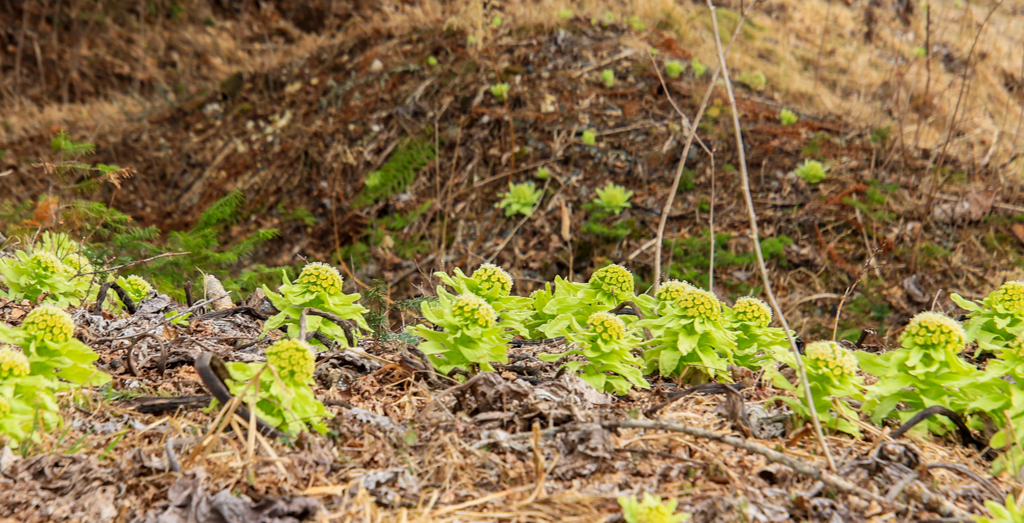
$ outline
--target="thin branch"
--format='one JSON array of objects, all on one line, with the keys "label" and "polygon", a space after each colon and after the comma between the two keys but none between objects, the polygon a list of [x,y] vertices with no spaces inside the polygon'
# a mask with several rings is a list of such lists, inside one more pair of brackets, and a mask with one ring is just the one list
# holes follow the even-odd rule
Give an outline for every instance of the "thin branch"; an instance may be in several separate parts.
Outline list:
[{"label": "thin branch", "polygon": [[761,249],[759,238],[757,219],[752,198],[737,105],[729,76],[724,53],[719,35],[715,7],[711,0],[706,0],[710,10],[719,62],[730,103],[741,173],[743,190],[749,215],[754,248],[766,293],[773,308],[781,323],[786,334],[797,363],[797,369],[800,376],[813,427],[830,469],[836,470],[835,464],[822,432],[802,357],[796,343],[792,332],[774,293]]},{"label": "thin branch", "polygon": [[116,271],[125,268],[149,262],[161,258],[191,254],[191,252],[176,252],[174,253],[165,253],[148,258],[127,263],[113,267],[85,273],[79,273],[72,277],[72,279],[78,277],[99,274]]},{"label": "thin branch", "polygon": [[[654,280],[652,292],[656,293],[660,284],[662,268],[661,264],[665,230],[674,200],[679,186],[691,145],[695,138],[697,129],[711,96],[716,82],[721,72],[721,66],[712,75],[696,115],[693,121],[677,167],[676,173],[662,212],[656,236],[655,251],[655,265]],[[759,1],[754,0],[743,13],[730,39],[726,52],[736,40],[739,34],[748,13]]]}]

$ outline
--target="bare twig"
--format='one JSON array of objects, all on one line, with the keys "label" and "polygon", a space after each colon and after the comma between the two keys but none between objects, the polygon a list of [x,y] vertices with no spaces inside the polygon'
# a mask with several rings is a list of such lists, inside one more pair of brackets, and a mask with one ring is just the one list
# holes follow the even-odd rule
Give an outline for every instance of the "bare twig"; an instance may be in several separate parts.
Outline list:
[{"label": "bare twig", "polygon": [[822,432],[802,357],[787,321],[771,287],[771,283],[761,248],[758,231],[757,218],[752,198],[737,105],[729,76],[724,53],[719,35],[715,7],[711,0],[706,0],[710,10],[719,62],[730,103],[739,159],[743,190],[749,215],[754,248],[766,293],[773,308],[781,323],[786,334],[797,363],[798,370],[815,433],[831,470],[836,470],[835,464]]},{"label": "bare twig", "polygon": [[116,271],[125,268],[149,262],[161,258],[191,254],[191,252],[175,252],[171,253],[165,253],[148,258],[127,263],[113,267],[85,273],[79,273],[73,276],[72,279],[79,277]]},{"label": "bare twig", "polygon": [[[679,186],[691,145],[696,137],[696,131],[712,94],[716,82],[722,71],[721,66],[712,75],[696,115],[693,120],[676,171],[675,176],[659,221],[655,245],[655,264],[653,292],[657,292],[660,283],[662,269],[661,264],[665,230],[674,200]],[[758,2],[754,0],[746,9],[738,22],[724,54],[737,38],[744,22],[747,14]]]}]

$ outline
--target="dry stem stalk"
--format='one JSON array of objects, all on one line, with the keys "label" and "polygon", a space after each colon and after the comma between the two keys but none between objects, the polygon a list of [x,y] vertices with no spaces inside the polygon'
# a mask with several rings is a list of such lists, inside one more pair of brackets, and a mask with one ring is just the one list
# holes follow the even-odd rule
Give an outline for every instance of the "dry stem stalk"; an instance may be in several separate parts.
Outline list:
[{"label": "dry stem stalk", "polygon": [[794,337],[782,310],[774,294],[760,245],[756,213],[752,199],[742,136],[737,107],[719,35],[715,7],[711,0],[707,0],[713,25],[714,37],[722,74],[730,103],[739,159],[743,191],[749,215],[754,248],[766,293],[773,308],[781,323],[786,334],[797,363],[797,370],[800,377],[815,434],[826,458],[830,470],[836,470],[835,464],[824,437],[817,414],[802,357],[796,345]]},{"label": "dry stem stalk", "polygon": [[[691,145],[696,136],[697,126],[701,120],[721,71],[721,67],[713,73],[695,117],[692,123],[679,161],[674,179],[660,217],[655,246],[655,265],[653,291],[655,294],[660,286],[661,274],[661,265],[664,236],[668,218],[679,186]],[[755,0],[744,11],[731,37],[727,49],[735,42],[746,18],[746,14],[759,2]],[[670,102],[674,103],[669,96]]]}]

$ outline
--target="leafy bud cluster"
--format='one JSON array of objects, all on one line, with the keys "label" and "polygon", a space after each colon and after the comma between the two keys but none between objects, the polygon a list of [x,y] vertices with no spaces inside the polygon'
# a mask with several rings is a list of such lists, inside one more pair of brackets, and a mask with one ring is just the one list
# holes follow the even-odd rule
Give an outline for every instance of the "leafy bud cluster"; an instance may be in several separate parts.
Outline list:
[{"label": "leafy bud cluster", "polygon": [[311,379],[315,369],[315,362],[311,347],[304,342],[297,339],[282,339],[266,349],[266,358],[268,363],[274,366],[284,379],[290,379],[297,383],[307,383]]},{"label": "leafy bud cluster", "polygon": [[915,316],[905,329],[900,338],[900,342],[906,347],[912,345],[926,350],[950,352],[956,354],[962,350],[966,343],[966,334],[963,328],[957,321],[942,314],[934,312],[924,312]]},{"label": "leafy bud cluster", "polygon": [[341,293],[343,280],[337,269],[323,262],[314,262],[306,265],[302,270],[296,283],[304,285],[312,292],[321,292],[331,295]]},{"label": "leafy bud cluster", "polygon": [[994,306],[1000,306],[1009,311],[1018,311],[1024,308],[1024,282],[1018,281],[1008,281],[990,294],[989,299],[990,303]]},{"label": "leafy bud cluster", "polygon": [[850,352],[835,342],[831,341],[820,341],[809,344],[805,350],[805,354],[808,359],[815,360],[821,368],[830,371],[836,376],[854,376],[858,368],[857,360]]},{"label": "leafy bud cluster", "polygon": [[56,344],[64,344],[70,340],[74,331],[74,322],[70,315],[57,307],[46,305],[42,305],[32,310],[25,318],[22,324],[22,330]]},{"label": "leafy bud cluster", "polygon": [[605,312],[598,312],[590,315],[587,321],[587,325],[590,326],[594,333],[602,341],[619,341],[625,338],[626,332],[626,328],[625,324],[618,316]]},{"label": "leafy bud cluster", "polygon": [[23,353],[8,348],[0,349],[0,381],[13,378],[23,377],[28,375],[30,371],[30,365],[28,360]]},{"label": "leafy bud cluster", "polygon": [[634,281],[633,276],[628,269],[619,265],[613,264],[600,268],[591,275],[589,282],[591,286],[601,291],[618,299],[626,298],[634,293]]},{"label": "leafy bud cluster", "polygon": [[680,297],[689,289],[694,287],[687,282],[676,280],[670,280],[660,286],[656,294],[656,298],[660,301],[677,302]]},{"label": "leafy bud cluster", "polygon": [[709,321],[718,321],[721,317],[721,303],[714,294],[708,291],[694,287],[691,287],[682,293],[676,301],[677,306],[683,315],[694,318],[702,318]]},{"label": "leafy bud cluster", "polygon": [[474,325],[484,328],[489,328],[495,326],[497,319],[497,315],[493,307],[480,297],[470,294],[462,294],[455,298],[451,305],[453,316],[462,323]]},{"label": "leafy bud cluster", "polygon": [[744,297],[737,300],[733,311],[737,320],[752,324],[758,327],[766,327],[771,323],[772,317],[772,310],[767,304],[758,298],[750,297]]},{"label": "leafy bud cluster", "polygon": [[142,277],[135,275],[130,275],[123,280],[122,287],[135,302],[137,302],[148,297],[153,288],[151,284]]},{"label": "leafy bud cluster", "polygon": [[472,279],[475,280],[482,292],[487,294],[491,294],[492,289],[498,288],[496,294],[499,297],[505,297],[510,295],[513,284],[513,280],[510,274],[502,268],[493,264],[488,263],[482,265],[475,270],[472,275]]}]

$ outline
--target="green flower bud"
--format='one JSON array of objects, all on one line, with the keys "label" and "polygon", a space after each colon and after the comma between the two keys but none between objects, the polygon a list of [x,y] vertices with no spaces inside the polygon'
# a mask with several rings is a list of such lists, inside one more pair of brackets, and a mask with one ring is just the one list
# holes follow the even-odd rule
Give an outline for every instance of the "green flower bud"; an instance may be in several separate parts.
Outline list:
[{"label": "green flower bud", "polygon": [[590,315],[587,321],[587,325],[591,327],[593,331],[601,341],[619,341],[625,338],[626,328],[625,324],[618,316],[605,312],[598,312]]},{"label": "green flower bud", "polygon": [[714,294],[708,291],[694,287],[691,287],[683,292],[677,300],[676,304],[682,314],[689,317],[696,318],[701,318],[711,321],[716,321],[720,319],[721,315],[721,303]]},{"label": "green flower bud", "polygon": [[[1024,334],[1016,336],[1016,338],[1007,344],[1004,350],[1014,357],[1020,359],[1024,359]],[[1005,355],[1003,359],[1006,359]]]},{"label": "green flower bud", "polygon": [[634,280],[632,275],[629,270],[619,265],[613,264],[601,268],[594,272],[590,278],[589,282],[591,286],[619,299],[631,296],[634,292]]},{"label": "green flower bud", "polygon": [[754,297],[743,297],[738,299],[733,309],[735,317],[738,321],[749,323],[759,327],[766,327],[771,323],[772,317],[772,310],[766,303],[759,299]]},{"label": "green flower bud", "polygon": [[857,361],[854,355],[837,343],[832,341],[820,341],[809,344],[805,349],[805,357],[810,360],[814,360],[822,370],[830,372],[836,376],[854,376],[858,368]]},{"label": "green flower bud", "polygon": [[72,338],[75,326],[72,318],[69,314],[54,306],[42,305],[29,312],[22,324],[21,328],[30,334],[35,335],[55,344],[64,344]]},{"label": "green flower bud", "polygon": [[31,254],[25,263],[34,268],[36,272],[46,274],[66,274],[69,269],[52,253],[45,251],[41,251]]},{"label": "green flower bud", "polygon": [[284,339],[276,342],[266,349],[266,361],[274,367],[283,379],[290,379],[297,383],[308,383],[312,377],[315,369],[315,361],[312,350],[308,344],[297,339]]},{"label": "green flower bud", "polygon": [[3,419],[9,416],[11,412],[11,407],[6,397],[0,396],[0,419]]},{"label": "green flower bud", "polygon": [[489,328],[495,326],[497,319],[497,314],[491,305],[481,298],[471,294],[463,294],[456,297],[451,306],[453,314],[458,321],[465,324],[475,325],[484,328]]},{"label": "green flower bud", "polygon": [[135,275],[131,275],[125,278],[125,284],[123,288],[136,303],[141,300],[146,298],[153,289],[152,285],[142,277]]},{"label": "green flower bud", "polygon": [[28,360],[23,353],[7,348],[0,348],[0,381],[11,378],[15,378],[28,375],[30,370],[30,365]]},{"label": "green flower bud", "polygon": [[86,273],[93,272],[94,268],[87,258],[84,256],[75,252],[72,252],[64,257],[62,261],[63,264],[70,269],[72,269],[73,273]]},{"label": "green flower bud", "polygon": [[900,341],[905,347],[911,342],[920,348],[937,351],[946,351],[958,353],[963,349],[966,343],[966,334],[959,322],[943,314],[934,312],[922,312],[914,317],[900,336]]},{"label": "green flower bud", "polygon": [[330,295],[341,293],[343,280],[337,269],[325,263],[319,262],[314,262],[306,265],[302,270],[298,278],[297,283],[307,285],[311,292],[323,292]]},{"label": "green flower bud", "polygon": [[989,297],[989,301],[993,305],[1001,306],[1009,311],[1018,311],[1024,308],[1024,282],[1018,281],[1007,281],[996,290],[992,292]]},{"label": "green flower bud", "polygon": [[688,289],[693,288],[693,286],[687,282],[676,280],[670,280],[660,286],[656,294],[656,298],[660,301],[676,302]]},{"label": "green flower bud", "polygon": [[497,288],[497,296],[502,297],[509,296],[513,285],[513,280],[510,274],[502,268],[494,264],[486,263],[477,268],[472,274],[472,278],[479,286],[482,292],[487,294],[491,294],[492,289]]}]

